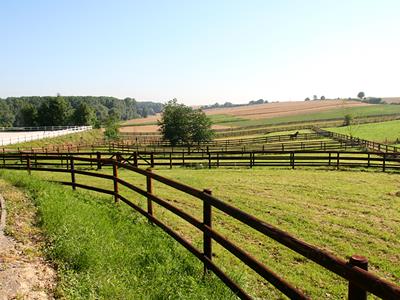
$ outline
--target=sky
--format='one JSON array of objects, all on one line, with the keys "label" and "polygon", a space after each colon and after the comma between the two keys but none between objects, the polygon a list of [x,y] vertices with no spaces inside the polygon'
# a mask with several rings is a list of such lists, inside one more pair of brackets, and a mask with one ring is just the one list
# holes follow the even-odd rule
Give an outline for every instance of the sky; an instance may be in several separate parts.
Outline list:
[{"label": "sky", "polygon": [[190,105],[231,102],[242,103],[262,98],[271,101],[288,101],[303,100],[314,95],[330,98],[355,97],[360,90],[368,96],[387,97],[400,95],[400,0],[357,1],[353,0],[263,0],[163,1],[154,1],[24,0],[0,0],[0,97],[39,95],[81,95],[131,97],[139,101],[148,100],[164,102],[173,98]]}]

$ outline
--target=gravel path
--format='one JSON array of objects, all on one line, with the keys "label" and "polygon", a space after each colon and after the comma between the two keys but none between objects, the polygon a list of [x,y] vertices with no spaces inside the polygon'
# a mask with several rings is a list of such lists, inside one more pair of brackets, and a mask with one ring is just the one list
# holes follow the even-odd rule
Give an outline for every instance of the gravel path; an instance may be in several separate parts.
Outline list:
[{"label": "gravel path", "polygon": [[29,250],[32,250],[32,242],[22,243],[15,240],[11,237],[4,234],[6,213],[5,208],[5,203],[4,199],[0,194],[0,208],[1,212],[0,229],[0,300],[17,299],[54,299],[52,293],[55,283],[55,271],[40,257],[33,255],[29,255]]}]

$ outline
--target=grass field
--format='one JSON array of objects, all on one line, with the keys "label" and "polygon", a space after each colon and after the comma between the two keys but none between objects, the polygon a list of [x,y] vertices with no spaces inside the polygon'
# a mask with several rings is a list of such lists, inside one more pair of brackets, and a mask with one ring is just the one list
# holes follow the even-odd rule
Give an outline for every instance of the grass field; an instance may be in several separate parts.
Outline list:
[{"label": "grass field", "polygon": [[369,124],[356,124],[349,126],[342,127],[328,128],[328,130],[339,133],[350,135],[364,139],[383,143],[392,144],[396,144],[396,140],[400,140],[400,120],[394,120],[396,121],[391,121]]},{"label": "grass field", "polygon": [[97,141],[103,138],[103,134],[101,129],[94,129],[88,131],[70,134],[56,137],[52,138],[48,138],[21,143],[9,145],[5,146],[5,148],[10,149],[38,147],[44,147],[52,145],[76,144],[83,142],[88,143],[92,143]]},{"label": "grass field", "polygon": [[[38,209],[39,225],[47,241],[44,252],[57,267],[59,281],[56,293],[56,298],[67,299],[194,299],[212,299],[234,299],[233,294],[214,276],[203,278],[202,264],[195,258],[159,229],[151,225],[126,206],[115,206],[109,197],[91,194],[85,191],[75,193],[61,186],[42,181],[34,177],[19,173],[0,171],[0,176],[25,191]],[[5,198],[13,202],[9,203],[11,215],[15,218],[17,211],[20,215],[26,208],[22,204],[14,205],[12,198]],[[31,207],[33,203],[24,203]]]},{"label": "grass field", "polygon": [[[354,254],[364,255],[369,258],[370,270],[400,285],[400,267],[398,263],[400,259],[400,205],[398,175],[374,172],[314,170],[256,169],[232,169],[192,170],[178,168],[170,170],[156,170],[157,173],[201,189],[210,188],[215,196],[310,243],[325,249],[345,259]],[[220,213],[214,211],[214,220],[215,228],[262,261],[276,272],[316,299],[340,299],[346,295],[346,282],[269,239],[262,236]],[[233,257],[215,245],[215,261],[225,269],[235,274],[241,273],[247,289],[252,295],[264,298],[280,298],[277,292],[242,265]],[[201,203],[197,200],[175,191],[161,184],[155,183],[155,193],[177,206],[201,219],[202,214]],[[201,246],[201,235],[187,224],[156,205],[155,214],[196,244]],[[112,189],[112,184],[99,179],[77,176],[78,182]],[[141,187],[145,187],[145,179],[129,172],[120,170],[121,177]],[[144,207],[145,200],[121,187],[121,193]],[[68,174],[33,173],[42,178],[53,179],[60,178],[70,179]],[[88,204],[91,200],[81,201]]]}]

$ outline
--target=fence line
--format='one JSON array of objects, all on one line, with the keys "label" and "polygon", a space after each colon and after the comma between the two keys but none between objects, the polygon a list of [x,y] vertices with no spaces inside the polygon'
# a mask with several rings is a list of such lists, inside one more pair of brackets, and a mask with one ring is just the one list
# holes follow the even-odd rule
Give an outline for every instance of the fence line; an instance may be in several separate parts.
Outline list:
[{"label": "fence line", "polygon": [[74,127],[69,127],[65,129],[57,130],[51,131],[53,130],[41,131],[26,131],[21,132],[14,130],[7,131],[5,130],[1,131],[4,133],[0,133],[0,146],[2,146],[19,143],[42,139],[45,138],[55,137],[72,133],[80,132],[92,129],[92,126],[72,126]]},{"label": "fence line", "polygon": [[343,151],[310,151],[305,150],[301,151],[219,151],[196,153],[194,152],[188,153],[184,151],[178,152],[160,152],[142,151],[125,153],[121,152],[83,152],[45,153],[26,152],[12,153],[0,153],[0,167],[19,167],[25,163],[23,157],[27,155],[31,158],[31,165],[39,167],[55,166],[55,162],[49,162],[55,157],[62,157],[58,167],[65,167],[69,156],[73,155],[77,155],[88,158],[90,160],[79,165],[92,168],[95,160],[99,170],[101,167],[101,160],[105,157],[112,158],[116,157],[130,165],[137,167],[141,166],[148,167],[162,166],[172,168],[177,166],[182,167],[208,168],[231,167],[244,167],[248,168],[259,167],[286,167],[294,169],[300,167],[325,167],[338,169],[342,167],[349,168],[366,168],[382,170],[383,172],[390,171],[400,171],[400,153],[363,152]]},{"label": "fence line", "polygon": [[330,131],[326,130],[316,127],[312,129],[317,133],[324,137],[328,137],[342,142],[347,142],[354,145],[357,145],[364,148],[371,149],[374,151],[383,152],[399,152],[400,148],[398,147],[371,141],[351,136]]},{"label": "fence line", "polygon": [[[2,165],[8,169],[25,169],[29,172],[35,171],[66,172],[71,174],[71,181],[60,182],[75,189],[78,187],[115,196],[115,201],[122,201],[143,215],[166,232],[204,263],[205,272],[212,271],[235,293],[242,299],[252,299],[249,295],[214,263],[212,259],[212,243],[216,242],[273,285],[277,289],[290,298],[295,299],[308,299],[308,296],[276,274],[262,263],[216,231],[212,225],[212,211],[220,211],[237,220],[314,262],[348,281],[348,299],[366,299],[367,291],[384,299],[398,299],[400,295],[400,287],[383,279],[364,269],[367,262],[366,258],[354,255],[348,262],[312,245],[300,240],[286,232],[222,201],[212,195],[211,191],[197,189],[159,175],[149,170],[144,170],[127,164],[118,153],[115,159],[106,159],[78,157],[69,155],[68,157],[52,155],[40,157],[27,154],[4,154],[3,159],[8,156],[25,163],[17,167],[13,165]],[[194,197],[203,203],[203,221],[199,220],[155,195],[152,182],[154,180]],[[151,202],[159,203],[160,206],[186,221],[193,226],[203,232],[203,251],[199,250],[187,240],[155,217]],[[112,181],[114,190],[110,190],[82,184],[76,182],[75,174],[97,177]],[[146,177],[147,186],[146,190],[136,186],[118,177],[118,167]],[[135,204],[119,193],[118,185],[122,185],[130,190],[147,198],[147,211]],[[79,162],[113,167],[113,175],[96,173],[78,169]],[[38,167],[33,163],[38,159],[48,159],[55,168],[48,168]],[[58,168],[66,158],[68,162],[64,168]],[[62,162],[56,164],[53,160],[59,160]],[[360,294],[366,296],[360,298]]]}]

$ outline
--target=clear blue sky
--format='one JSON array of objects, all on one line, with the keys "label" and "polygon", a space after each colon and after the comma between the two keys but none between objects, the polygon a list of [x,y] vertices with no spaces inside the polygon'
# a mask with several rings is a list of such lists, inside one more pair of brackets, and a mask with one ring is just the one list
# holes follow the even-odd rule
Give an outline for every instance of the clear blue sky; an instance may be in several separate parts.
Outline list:
[{"label": "clear blue sky", "polygon": [[84,1],[0,0],[0,97],[28,95],[103,95],[160,101],[176,98],[187,104],[203,104],[228,101],[237,103],[262,98],[270,100],[302,100],[315,94],[330,97],[343,97],[354,96],[361,90],[372,96],[400,96],[400,1],[302,0],[294,1],[232,1]]}]

